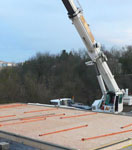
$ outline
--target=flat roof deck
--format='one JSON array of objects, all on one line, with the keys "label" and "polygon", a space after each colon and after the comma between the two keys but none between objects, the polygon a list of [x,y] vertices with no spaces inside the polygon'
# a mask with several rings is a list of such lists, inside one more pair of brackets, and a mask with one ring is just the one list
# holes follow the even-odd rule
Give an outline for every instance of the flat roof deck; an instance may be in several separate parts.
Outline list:
[{"label": "flat roof deck", "polygon": [[83,111],[68,109],[62,109],[62,108],[38,106],[25,104],[10,104],[8,105],[0,105],[0,130],[13,133],[24,136],[44,141],[56,144],[67,147],[83,150],[93,149],[94,148],[117,141],[124,140],[128,138],[132,138],[132,117],[128,116],[99,113],[95,113],[90,111]]}]

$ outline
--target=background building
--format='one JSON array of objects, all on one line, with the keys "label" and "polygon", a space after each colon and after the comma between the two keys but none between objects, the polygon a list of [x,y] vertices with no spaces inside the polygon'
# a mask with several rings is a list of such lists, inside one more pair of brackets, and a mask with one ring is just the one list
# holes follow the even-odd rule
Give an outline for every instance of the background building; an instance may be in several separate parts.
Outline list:
[{"label": "background building", "polygon": [[14,63],[2,61],[0,61],[0,69],[4,68],[5,67],[9,67],[16,66],[16,64]]}]

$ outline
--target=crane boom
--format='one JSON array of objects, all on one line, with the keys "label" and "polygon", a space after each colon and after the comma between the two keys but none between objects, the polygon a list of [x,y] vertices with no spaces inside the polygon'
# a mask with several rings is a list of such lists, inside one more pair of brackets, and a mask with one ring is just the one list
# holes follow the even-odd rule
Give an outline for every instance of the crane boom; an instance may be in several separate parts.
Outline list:
[{"label": "crane boom", "polygon": [[[104,100],[105,102],[108,96],[108,92],[110,92],[114,93],[113,107],[113,110],[110,111],[117,112],[121,112],[123,108],[123,103],[121,100],[119,104],[119,102],[120,96],[124,94],[123,93],[119,88],[107,64],[107,59],[103,52],[101,51],[101,47],[99,43],[96,42],[93,35],[90,30],[89,26],[84,18],[82,10],[75,5],[74,0],[62,0],[62,1],[68,12],[68,15],[79,34],[88,51],[88,54],[92,61],[95,65],[97,67],[98,73],[98,78],[101,88],[103,92],[103,100],[105,96],[105,100]],[[103,87],[106,85],[108,91],[106,94],[106,89]],[[109,97],[112,97],[110,93]],[[105,84],[102,83],[104,82]],[[101,103],[100,105],[102,105]]]}]

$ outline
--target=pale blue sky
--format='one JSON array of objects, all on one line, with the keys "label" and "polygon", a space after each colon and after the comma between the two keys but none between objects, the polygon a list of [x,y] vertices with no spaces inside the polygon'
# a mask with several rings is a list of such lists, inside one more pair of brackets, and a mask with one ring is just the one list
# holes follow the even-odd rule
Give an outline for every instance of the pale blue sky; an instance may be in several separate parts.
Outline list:
[{"label": "pale blue sky", "polygon": [[[65,9],[61,0],[0,0],[0,60],[18,62],[26,60],[34,55],[38,52],[48,52],[52,54],[58,53],[63,49],[69,50],[74,49],[84,48],[84,46],[74,27],[71,23],[67,16],[67,13]],[[127,45],[132,44],[132,0],[79,0],[82,6],[84,11],[84,15],[97,41],[109,48],[109,47],[114,46],[118,46],[118,47]]]}]

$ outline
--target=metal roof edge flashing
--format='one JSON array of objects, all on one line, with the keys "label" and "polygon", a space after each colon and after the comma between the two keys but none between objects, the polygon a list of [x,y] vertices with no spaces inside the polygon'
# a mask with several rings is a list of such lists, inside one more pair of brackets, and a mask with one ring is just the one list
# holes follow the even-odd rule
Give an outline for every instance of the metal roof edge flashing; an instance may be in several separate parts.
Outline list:
[{"label": "metal roof edge flashing", "polygon": [[31,138],[23,136],[8,132],[4,131],[1,131],[0,129],[0,138],[6,139],[12,141],[23,144],[37,148],[39,148],[41,150],[45,149],[48,150],[78,150],[76,149],[66,147],[51,143],[43,141],[38,140]]}]

